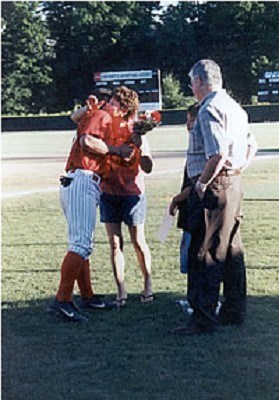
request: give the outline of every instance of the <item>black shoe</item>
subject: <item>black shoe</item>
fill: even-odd
[[[218,318],[221,325],[239,325],[243,324],[244,320],[245,312],[240,310],[235,310],[231,308],[227,307],[223,305],[220,310]]]
[[[244,317],[240,315],[223,313],[219,315],[219,321],[221,325],[236,325],[238,326],[244,323]]]
[[[191,335],[189,336],[198,335],[209,334],[214,333],[216,328],[216,324],[214,324],[210,321],[206,319],[201,319],[199,313],[195,312],[191,316],[188,323],[186,325],[171,329],[169,332],[170,334],[185,335]]]
[[[52,304],[50,308],[51,308],[51,310],[58,314],[63,316],[67,319],[73,322],[87,322],[88,318],[81,314],[76,304],[72,301],[59,302],[56,298]]]
[[[95,295],[88,299],[84,298],[81,298],[81,308],[84,309],[108,309],[115,308],[111,306],[110,303],[104,301],[101,296]]]

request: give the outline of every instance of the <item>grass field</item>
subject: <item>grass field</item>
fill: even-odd
[[[118,311],[94,311],[89,314],[89,323],[81,326],[64,322],[46,313],[47,306],[52,300],[58,286],[60,262],[66,252],[66,225],[59,205],[58,192],[36,194],[2,200],[2,335],[3,381],[2,398],[6,400],[162,400],[277,400],[279,396],[278,372],[279,286],[278,282],[279,196],[279,158],[254,162],[243,178],[247,193],[243,204],[245,217],[242,229],[246,258],[248,281],[248,313],[246,322],[241,328],[223,327],[214,335],[206,337],[174,337],[167,334],[168,329],[184,323],[186,316],[174,306],[174,301],[185,294],[186,281],[179,273],[178,249],[181,232],[174,227],[164,245],[157,241],[156,232],[170,197],[179,190],[181,178],[179,173],[159,174],[147,179],[148,215],[146,234],[153,258],[153,274],[156,303],[141,305],[138,297],[142,288],[142,277],[126,233],[127,287],[130,295],[127,307]],[[95,241],[95,250],[92,256],[92,282],[97,292],[114,299],[115,288],[109,260],[107,240],[103,226],[98,223]],[[47,154],[54,135],[48,135],[44,147],[39,134],[37,144],[30,133],[30,143],[22,142],[17,151],[28,154],[39,148]],[[269,124],[257,132],[264,149],[279,149],[278,136],[268,130],[273,125]],[[170,132],[162,128],[162,135],[152,136],[153,148],[158,151],[172,150]],[[6,134],[2,153],[17,153],[14,137]],[[173,135],[177,130],[182,135],[181,127],[172,129]],[[165,169],[172,159],[165,159]]]
[[[2,134],[2,153],[6,156],[13,154],[19,154],[23,155],[32,154],[37,154],[41,155],[46,154],[65,154],[69,148],[71,143],[71,138],[74,134],[74,131],[63,131],[59,132],[13,132]],[[178,126],[163,126],[152,131],[148,136],[152,150],[161,151],[184,151],[187,147],[187,135],[185,132],[186,128],[183,124]],[[250,127],[256,138],[260,149],[265,150],[270,150],[279,149],[279,137],[278,133],[279,127],[279,123],[267,123],[251,124]]]

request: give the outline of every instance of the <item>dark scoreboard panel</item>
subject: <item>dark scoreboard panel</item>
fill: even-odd
[[[279,71],[267,71],[262,74],[258,81],[258,101],[260,102],[279,103]]]
[[[123,85],[129,87],[138,93],[140,101],[140,110],[158,110],[162,108],[162,99],[160,77],[160,70],[139,70],[137,71],[127,71],[105,72],[97,72],[93,73],[94,89],[106,88],[113,90],[115,87]]]

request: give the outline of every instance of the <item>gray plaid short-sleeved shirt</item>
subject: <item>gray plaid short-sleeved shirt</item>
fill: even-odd
[[[239,104],[235,101],[223,89],[219,91],[210,93],[201,103],[197,119],[190,133],[188,150],[187,151],[187,158],[188,176],[191,178],[200,175],[203,171],[206,163],[209,158],[217,154],[226,154],[228,163],[232,169],[239,168],[246,162],[247,142],[249,133],[248,118],[246,112],[241,108]]]

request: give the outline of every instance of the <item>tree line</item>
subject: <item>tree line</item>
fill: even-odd
[[[89,1],[81,2],[71,1],[39,2],[10,1],[2,3],[2,113],[19,115],[24,113],[55,112],[72,109],[76,102],[83,102],[92,89],[94,71],[112,71],[140,69],[160,69],[163,77],[164,103],[165,107],[182,106],[186,97],[192,95],[188,85],[188,71],[199,58],[211,58],[218,62],[222,68],[226,87],[237,100],[246,104],[251,102],[251,97],[256,95],[258,78],[263,71],[277,70],[279,66],[279,48],[278,44],[279,30],[279,3],[266,1],[214,2],[181,2],[165,7],[159,2],[147,1]]]

